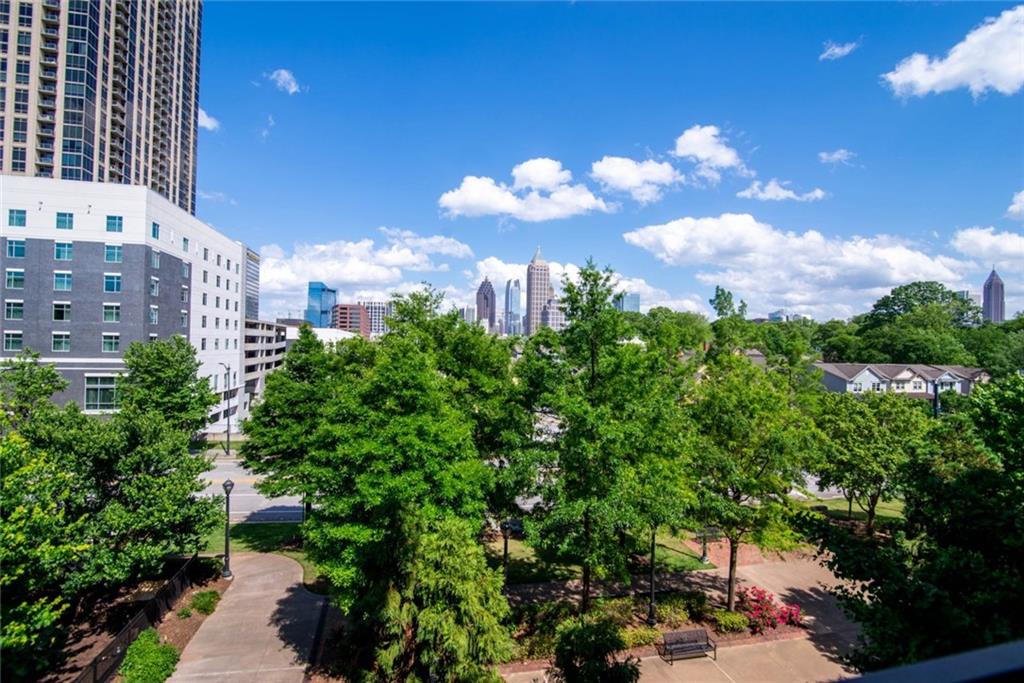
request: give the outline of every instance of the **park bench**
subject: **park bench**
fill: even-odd
[[[657,652],[662,659],[671,663],[678,659],[683,659],[704,656],[710,651],[714,657],[717,661],[717,646],[714,640],[710,638],[707,631],[703,629],[664,633],[662,641],[656,644]]]

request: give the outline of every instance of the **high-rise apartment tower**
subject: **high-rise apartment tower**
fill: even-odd
[[[1005,318],[1005,304],[1004,283],[994,268],[993,269],[983,285],[983,302],[982,307],[984,321],[999,323],[1004,322]]]
[[[0,2],[0,93],[3,139],[0,145],[0,172],[35,177],[146,185],[190,213],[195,214],[196,156],[202,2],[198,0],[23,0]]]

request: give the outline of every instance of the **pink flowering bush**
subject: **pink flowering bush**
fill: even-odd
[[[796,605],[778,605],[775,601],[774,595],[757,586],[749,588],[743,587],[738,592],[738,611],[748,617],[751,632],[755,634],[761,634],[780,625],[790,625],[799,626],[802,619],[802,613],[800,607]]]

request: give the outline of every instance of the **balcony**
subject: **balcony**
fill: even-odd
[[[39,91],[42,93],[51,93],[55,94],[57,90],[55,84],[44,83],[39,86]]]
[[[48,23],[59,24],[60,20],[60,16],[59,12],[45,11],[42,16],[43,22]]]
[[[40,57],[40,62],[45,65],[51,65],[55,66],[59,63],[57,57],[49,55],[44,55]]]
[[[38,120],[44,122],[55,123],[55,117],[52,113],[44,112],[40,112],[37,117]]]
[[[41,126],[37,129],[37,133],[41,136],[53,137],[55,133],[55,128],[52,126]]]
[[[43,0],[42,4],[44,7],[52,9],[60,9],[60,4],[59,0]]]
[[[44,40],[41,45],[41,46],[44,51],[58,52],[58,42],[51,40]]]
[[[59,29],[51,27],[43,27],[42,33],[44,36],[57,38],[59,35]]]
[[[36,161],[37,165],[49,166],[53,166],[54,156],[51,154],[45,154],[39,156]]]
[[[39,107],[47,109],[56,109],[56,99],[51,97],[47,98],[40,98],[38,103]]]
[[[48,80],[57,80],[57,69],[42,69],[40,72],[40,78]]]
[[[51,140],[37,140],[36,147],[38,150],[51,151],[51,153],[54,149],[54,142]]]

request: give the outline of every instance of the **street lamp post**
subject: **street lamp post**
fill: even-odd
[[[225,380],[227,399],[227,408],[226,412],[227,428],[227,455],[229,459],[231,456],[231,399],[231,366],[222,362],[219,364],[226,369],[226,382]]]
[[[649,609],[647,619],[647,624],[652,627],[657,623],[655,603],[655,562],[656,540],[656,527],[652,525],[651,534],[650,559],[650,584]]]
[[[233,576],[230,567],[230,495],[234,485],[232,479],[226,479],[223,484],[223,488],[226,495],[225,503],[226,505],[225,531],[225,549],[222,576],[229,579]]]
[[[502,560],[504,576],[507,585],[508,579],[509,539],[511,528],[510,530],[511,522],[507,519],[500,523],[500,527],[503,538],[503,558]]]
[[[701,532],[702,552],[700,560],[703,564],[707,564],[709,560],[707,549],[708,523],[708,512],[702,495],[701,497],[701,501],[704,514],[704,526]]]

